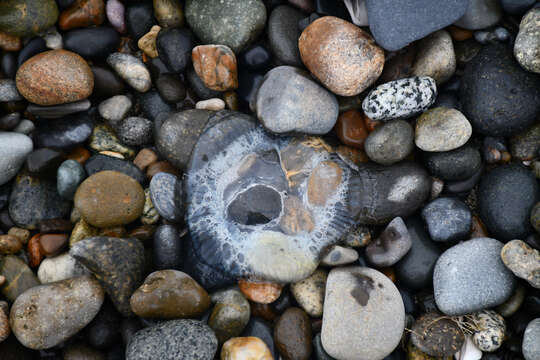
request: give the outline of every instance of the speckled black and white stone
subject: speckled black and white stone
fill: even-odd
[[[522,345],[522,350],[525,360],[534,360],[540,358],[540,341],[537,340],[540,338],[540,318],[536,318],[529,323],[524,333]]]
[[[430,107],[435,101],[437,94],[436,82],[432,78],[425,76],[414,77],[392,81],[381,85],[372,90],[364,100],[362,106],[365,113],[371,120],[384,121],[397,118],[408,118],[420,113]]]
[[[127,346],[126,355],[126,360],[212,360],[217,350],[218,342],[216,337],[210,327],[200,321],[187,319],[168,321],[149,327],[139,331],[132,337]]]
[[[0,82],[0,102],[2,102],[19,101],[23,99],[16,88],[15,81],[11,79],[1,79]]]
[[[139,92],[147,92],[152,86],[150,74],[143,62],[134,56],[129,54],[116,52],[108,56],[107,61],[108,65],[115,70],[116,73],[132,87]]]
[[[117,127],[116,132],[119,138],[124,144],[134,146],[141,146],[147,144],[151,142],[153,138],[153,124],[150,120],[140,117],[128,117],[119,123]]]
[[[506,328],[504,318],[493,310],[484,310],[477,313],[473,314],[471,320],[474,327],[478,329],[473,335],[472,339],[474,343],[478,348],[480,350],[484,352],[492,352],[498,349],[504,340]]]

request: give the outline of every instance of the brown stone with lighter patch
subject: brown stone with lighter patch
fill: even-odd
[[[91,225],[101,228],[127,224],[137,219],[142,214],[145,200],[144,192],[140,184],[131,177],[122,173],[114,171],[103,171],[92,175],[85,180],[78,188],[74,198],[74,205],[81,213],[83,218]]]
[[[357,148],[363,149],[365,141],[369,134],[364,121],[364,115],[360,112],[356,110],[350,110],[341,114],[338,118],[335,128],[336,134],[342,143]]]
[[[103,0],[76,0],[71,6],[60,14],[58,23],[61,30],[68,30],[81,27],[87,27],[93,25],[101,25],[105,19],[105,5]]]
[[[21,250],[22,246],[22,244],[16,236],[10,235],[0,235],[0,254],[15,254]]]
[[[143,148],[145,149],[140,150],[137,155],[133,161],[134,164],[140,169],[144,171],[147,167],[154,163],[158,160],[158,157],[156,153],[152,150],[148,148]]]
[[[27,247],[27,251],[29,260],[28,262],[30,267],[38,267],[41,262],[43,258],[43,254],[41,253],[41,249],[39,240],[42,234],[38,233],[33,236],[28,242]]]
[[[257,303],[266,304],[272,303],[278,299],[281,293],[282,287],[280,284],[269,282],[265,282],[251,281],[244,279],[238,279],[238,285],[240,290],[245,297],[249,300]]]
[[[413,325],[411,333],[411,340],[413,345],[426,354],[433,356],[451,356],[461,349],[464,341],[464,334],[456,322],[450,318],[441,314],[432,312],[420,316]]]
[[[67,245],[68,239],[68,234],[44,234],[39,238],[41,253],[46,256],[53,256],[57,254]]]
[[[194,68],[197,74],[208,88],[218,91],[223,91],[232,90],[238,88],[237,60],[234,53],[229,47],[222,45],[202,45],[195,47],[192,51],[192,58]]]
[[[308,233],[312,231],[314,227],[314,222],[309,210],[304,207],[302,202],[298,197],[290,196],[283,200],[283,214],[280,219],[280,228],[288,235],[295,235],[299,233],[306,232]]]
[[[334,195],[342,180],[343,171],[337,163],[329,161],[322,162],[315,168],[310,176],[308,184],[308,199],[311,204],[319,206],[324,206],[330,197]]]
[[[40,105],[55,105],[73,102],[85,99],[91,95],[94,87],[94,76],[87,62],[79,55],[69,51],[60,49],[43,52],[32,57],[21,65],[16,74],[16,86],[21,95],[31,102]]]
[[[315,77],[321,81],[326,87],[337,95],[346,96],[353,96],[359,94],[375,82],[382,72],[384,64],[384,50],[379,47],[368,33],[353,24],[339,18],[331,16],[325,16],[314,21],[303,31],[299,39],[299,48],[302,61]]]
[[[21,49],[21,45],[22,43],[20,38],[12,35],[10,35],[4,32],[0,32],[0,48],[5,51],[18,51]]]
[[[285,359],[306,360],[310,358],[312,351],[312,331],[309,316],[302,309],[295,307],[291,307],[285,311],[277,321],[274,328],[274,338],[275,344],[279,352]]]
[[[221,352],[221,360],[272,360],[274,359],[267,345],[258,337],[236,337],[230,339],[224,343]]]

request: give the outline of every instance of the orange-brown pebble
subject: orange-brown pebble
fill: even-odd
[[[124,155],[121,154],[117,152],[106,150],[104,151],[100,151],[99,153],[103,155],[104,155],[121,159],[125,159]]]
[[[343,113],[339,116],[335,128],[336,134],[340,141],[346,145],[358,148],[363,148],[365,140],[369,134],[364,119],[364,115],[360,112],[356,110],[351,110]]]
[[[316,78],[333,93],[343,96],[353,96],[359,94],[375,82],[382,72],[385,60],[383,49],[377,45],[371,35],[353,24],[337,17],[325,16],[314,21],[303,31],[298,41],[299,49],[302,61]]]
[[[149,166],[154,163],[158,160],[158,157],[156,153],[152,150],[148,148],[142,148],[144,149],[140,150],[133,161],[134,165],[136,165],[139,169],[143,171]]]
[[[233,91],[228,91],[223,94],[223,100],[225,101],[227,108],[234,111],[238,111],[239,107],[239,102],[237,93]]]
[[[43,234],[39,239],[40,249],[42,254],[46,256],[52,256],[56,255],[67,245],[68,239],[68,234]]]
[[[452,25],[447,28],[453,40],[458,41],[463,41],[472,38],[473,34],[473,32],[469,30],[465,29]]]
[[[278,299],[281,293],[282,287],[280,284],[269,282],[263,282],[251,281],[244,279],[240,279],[238,282],[239,289],[248,300],[258,303],[264,304],[268,304],[273,302]]]
[[[0,32],[0,49],[10,52],[18,51],[20,50],[22,46],[21,39],[18,37],[2,32]]]
[[[484,237],[489,237],[489,235],[485,226],[481,220],[477,215],[473,215],[472,218],[471,228],[470,239]]]
[[[387,268],[383,268],[379,270],[388,277],[391,281],[395,283],[396,281],[396,277],[395,272],[393,267],[385,267]]]
[[[273,360],[273,357],[267,345],[258,337],[236,337],[230,339],[224,343],[221,352],[221,360]]]
[[[29,262],[28,261],[30,267],[38,267],[41,262],[43,258],[43,254],[41,252],[40,244],[40,240],[41,234],[39,233],[33,236],[29,241],[27,245],[27,250],[28,254]]]
[[[180,174],[179,170],[174,167],[173,165],[166,161],[160,161],[154,163],[149,166],[148,167],[146,173],[147,177],[150,179],[156,174],[160,172],[164,172],[179,176]]]
[[[272,322],[279,316],[274,311],[271,305],[267,304],[263,304],[252,302],[250,303],[251,315],[253,316],[262,318],[270,322]]]
[[[8,234],[17,237],[20,242],[25,245],[28,241],[30,237],[30,232],[29,230],[16,227],[13,227],[9,229]]]
[[[6,235],[0,235],[0,254],[6,255],[9,254],[15,254],[19,252],[22,248],[22,244],[16,236],[12,235],[4,234]]]
[[[81,27],[87,27],[93,25],[99,25],[103,23],[105,19],[105,5],[103,0],[76,0],[71,6],[60,14],[58,22],[60,29],[64,30],[68,30]]]
[[[91,156],[90,151],[83,147],[77,147],[69,152],[67,155],[67,159],[75,160],[81,164],[84,164]]]
[[[101,230],[99,234],[99,236],[105,236],[110,237],[123,238],[127,234],[127,230],[122,226],[113,226],[115,227],[110,227],[102,229]]]
[[[364,115],[363,120],[364,118],[365,125],[368,132],[372,132],[376,127],[382,123],[381,121],[376,121],[369,118],[368,116]]]
[[[194,68],[197,74],[208,88],[218,91],[225,91],[238,88],[237,62],[234,52],[228,47],[224,45],[201,45],[196,47],[192,51],[192,59]]]
[[[348,159],[354,163],[354,164],[359,165],[363,163],[369,162],[370,160],[363,149],[354,148],[349,146],[341,145],[339,145],[336,151],[347,159]]]
[[[338,164],[332,161],[323,161],[313,171],[308,180],[308,201],[312,204],[319,206],[324,206],[329,198],[334,195],[341,182],[343,170],[341,168]]]

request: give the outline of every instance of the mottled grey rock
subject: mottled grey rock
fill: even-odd
[[[229,339],[240,335],[249,321],[250,315],[250,304],[239,290],[232,289],[214,292],[211,296],[212,300],[215,304],[208,320],[208,324],[215,333],[220,344],[222,344]]]
[[[0,185],[5,184],[15,176],[25,161],[27,156],[33,151],[33,142],[28,136],[14,132],[0,132]]]
[[[434,79],[438,86],[451,78],[456,69],[456,58],[452,39],[449,33],[444,30],[439,30],[426,37],[418,42],[416,58],[414,62],[411,74],[415,76],[428,76]]]
[[[159,57],[171,72],[176,73],[182,73],[190,63],[191,59],[191,51],[194,46],[193,36],[190,30],[185,28],[172,27],[174,28],[164,28],[159,31],[156,40],[156,46]]]
[[[390,165],[404,159],[411,153],[414,148],[414,132],[412,126],[407,122],[403,120],[393,120],[376,127],[368,136],[365,142],[364,148],[367,156],[373,161],[382,165]]]
[[[499,0],[471,0],[464,15],[457,21],[454,24],[459,27],[470,30],[477,30],[486,28],[496,24],[502,18],[502,13]]]
[[[516,38],[514,46],[514,54],[517,60],[522,67],[531,72],[540,73],[540,7],[537,7],[530,10],[522,19],[520,25],[519,32]]]
[[[357,251],[353,249],[337,245],[333,245],[329,250],[322,258],[320,264],[324,266],[336,266],[348,264],[355,262],[359,256]]]
[[[537,123],[528,129],[522,132],[516,134],[510,138],[509,145],[510,151],[512,158],[523,161],[535,159],[539,153],[540,149],[540,123]]]
[[[147,144],[151,142],[153,138],[153,124],[150,120],[140,117],[128,117],[120,122],[117,127],[116,132],[119,138],[124,144],[132,146],[141,146]]]
[[[126,360],[213,360],[218,347],[218,341],[211,328],[202,322],[196,320],[182,319],[162,322],[158,324],[139,331],[132,337],[127,346],[126,353]]]
[[[304,13],[290,6],[282,5],[273,9],[268,22],[268,36],[271,50],[279,64],[297,66],[302,66],[298,45],[298,40],[300,33],[298,26],[298,22],[305,17]]]
[[[97,314],[104,300],[104,293],[97,280],[90,276],[84,276],[53,283],[34,287],[19,296],[11,306],[10,323],[12,330],[19,341],[26,347],[37,350],[51,348],[68,339],[85,327]]]
[[[35,130],[35,126],[33,122],[27,119],[22,119],[19,123],[13,130],[13,132],[15,132],[27,135],[31,133]]]
[[[444,197],[435,199],[426,205],[422,210],[422,217],[432,240],[439,242],[449,242],[467,239],[471,229],[472,219],[471,211],[464,202],[456,198],[448,198]]]
[[[514,273],[518,277],[526,280],[534,288],[540,289],[540,252],[533,248],[523,241],[519,240],[513,240],[505,244],[501,252],[501,258],[506,267]]]
[[[282,133],[295,132],[313,134],[326,134],[333,128],[338,116],[338,102],[334,95],[312,80],[308,74],[302,70],[289,66],[280,66],[269,71],[266,75],[250,105],[265,128],[274,133]]]
[[[107,63],[114,69],[117,74],[136,90],[140,92],[147,92],[152,86],[150,74],[143,62],[134,56],[129,54],[116,52],[107,57]]]
[[[391,221],[377,239],[369,243],[365,251],[365,256],[368,261],[378,267],[384,267],[391,266],[398,262],[411,249],[412,243],[411,238],[405,224],[401,218],[397,217]]]
[[[456,149],[462,146],[468,141],[472,134],[472,126],[462,113],[455,109],[443,107],[436,107],[425,112],[416,120],[415,139],[416,146],[425,151],[436,152],[448,151]]]
[[[314,273],[304,280],[290,284],[290,291],[298,303],[307,314],[313,317],[320,317],[323,313],[323,307],[326,283],[328,274],[324,269],[317,269]]]
[[[391,353],[399,344],[405,325],[405,313],[404,306],[400,293],[392,282],[383,274],[373,269],[362,267],[346,267],[333,269],[330,273],[327,280],[321,337],[323,348],[329,355],[339,359],[376,359],[380,360]]]
[[[120,121],[124,119],[132,107],[132,103],[128,96],[122,95],[116,95],[106,100],[102,101],[99,105],[98,109],[100,116],[106,120],[111,126],[115,127]]]
[[[383,121],[398,118],[404,118],[411,117],[429,108],[433,103],[437,96],[437,90],[435,82],[431,77],[414,77],[396,80],[380,85],[371,91],[363,101],[362,106],[365,113],[370,119]]]
[[[173,222],[179,222],[183,219],[182,182],[175,175],[162,172],[153,176],[150,185],[150,194],[153,204],[160,215],[167,220]]]
[[[238,53],[255,40],[265,27],[267,17],[265,4],[260,0],[224,0],[220,1],[208,0],[187,0],[185,4],[185,14],[187,22],[198,37],[206,44],[220,44],[228,46],[236,53]]]
[[[6,102],[19,101],[24,99],[19,93],[16,86],[14,79],[0,79],[0,102]]]
[[[67,200],[73,200],[74,195],[79,185],[86,177],[86,173],[82,165],[78,162],[74,160],[66,160],[58,167],[57,172],[57,191],[61,197]]]
[[[536,360],[540,358],[540,318],[537,318],[528,323],[523,336],[522,349],[523,355],[525,358],[525,360]]]
[[[514,275],[506,268],[501,259],[500,254],[503,244],[495,239],[487,238],[476,238],[456,245],[447,250],[439,257],[434,270],[433,279],[434,295],[438,308],[447,315],[460,315],[467,314],[502,304],[512,295],[516,281]]]
[[[41,263],[37,272],[38,278],[42,284],[50,283],[90,274],[89,270],[87,269],[68,253],[65,253],[57,256],[45,258]]]

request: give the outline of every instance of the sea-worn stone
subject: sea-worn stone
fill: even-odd
[[[68,339],[78,332],[90,322],[98,312],[104,300],[104,293],[98,282],[92,276],[83,276],[44,285],[33,287],[18,297],[11,308],[10,319],[11,328],[18,340],[26,347],[37,350],[51,348]]]
[[[107,120],[110,125],[114,127],[118,123],[123,119],[124,119],[132,107],[132,102],[128,96],[122,95],[116,95],[100,103],[98,109],[100,116]]]
[[[82,240],[88,237],[92,237],[98,235],[99,229],[96,228],[87,223],[82,217],[81,219],[76,222],[70,236],[69,243],[70,247],[77,242]]]
[[[130,340],[127,345],[126,352],[126,360],[213,360],[218,348],[218,341],[211,328],[201,321],[185,319],[167,321],[148,327],[137,332]]]
[[[405,313],[402,298],[394,284],[383,274],[373,269],[362,267],[346,267],[333,269],[329,274],[326,287],[321,338],[324,349],[330,356],[339,359],[382,359],[391,353],[399,344],[405,324]]]
[[[279,318],[276,323],[274,329],[274,340],[279,353],[286,359],[309,360],[312,352],[312,331],[309,317],[301,308],[291,307],[286,310]]]
[[[116,171],[101,171],[87,178],[79,187],[74,198],[74,204],[87,222],[94,226],[102,228],[130,223],[139,217],[142,213],[144,202],[144,193],[142,188],[138,182],[129,176]]]
[[[494,352],[501,346],[505,338],[506,327],[505,322],[503,317],[494,311],[490,310],[485,310],[472,314],[469,321],[473,324],[474,332],[472,336],[473,343],[478,347],[478,349],[484,352]]]
[[[428,109],[436,99],[437,93],[436,83],[432,78],[425,76],[396,80],[380,85],[371,91],[363,101],[362,106],[365,113],[371,120],[379,120],[383,121],[398,118],[406,118],[411,117]]]
[[[37,34],[49,28],[56,22],[59,13],[57,5],[55,0],[45,0],[41,1],[27,0],[7,0],[0,3],[0,31],[19,37],[24,37]]]
[[[131,177],[141,184],[144,184],[146,180],[144,173],[133,163],[129,161],[108,155],[102,152],[103,153],[96,154],[91,157],[84,163],[84,167],[88,176],[104,171],[116,171],[122,173]]]
[[[152,87],[150,74],[144,63],[134,56],[129,54],[116,52],[107,57],[107,63],[114,69],[116,73],[132,87],[139,92],[146,92]]]
[[[29,104],[27,108],[28,112],[36,117],[46,119],[54,119],[61,118],[68,115],[87,111],[90,108],[91,104],[88,99],[58,105],[44,106],[37,105],[33,104]]]
[[[34,140],[36,143],[36,147],[45,147],[55,149],[70,149],[86,141],[90,136],[94,126],[94,122],[87,112],[75,114],[66,116],[60,119],[56,119],[53,121],[42,121],[38,122],[34,136]]]
[[[117,126],[116,132],[120,140],[125,144],[131,146],[142,146],[147,144],[151,142],[153,138],[153,132],[154,124],[149,120],[145,118],[141,117],[129,117],[121,121]]]
[[[540,111],[540,75],[525,71],[518,63],[510,50],[502,44],[485,45],[472,60],[467,63],[460,84],[460,97],[463,113],[471,123],[475,131],[482,134],[492,136],[509,136],[524,130],[534,124]]]
[[[372,37],[362,29],[342,19],[332,16],[325,16],[314,21],[303,31],[298,41],[300,54],[303,62],[306,66],[321,83],[334,93],[343,96],[353,96],[360,93],[373,84],[380,75],[384,65],[384,51],[376,45]]]
[[[525,238],[531,231],[530,216],[532,208],[540,199],[540,190],[533,174],[526,168],[518,164],[510,164],[497,167],[483,176],[478,187],[477,196],[477,209],[481,219],[486,226],[490,234],[498,239],[505,241],[513,239]]]
[[[462,113],[455,109],[443,107],[438,107],[426,111],[416,120],[415,137],[416,146],[425,151],[434,152],[440,152],[453,150],[459,148],[468,141],[472,134],[472,126]]]
[[[257,337],[236,337],[230,339],[224,343],[221,350],[220,359],[223,360],[248,360],[252,359],[263,360],[272,360],[274,359],[267,345],[262,340]]]
[[[526,328],[523,336],[522,349],[523,355],[526,360],[534,360],[540,358],[540,346],[538,340],[540,337],[540,318],[537,318],[531,321],[530,321]]]
[[[503,244],[495,239],[485,238],[476,238],[456,245],[445,251],[438,259],[433,273],[433,283],[435,300],[439,309],[447,315],[463,315],[495,306],[503,303],[511,296],[516,282],[514,275],[506,268],[501,259],[500,254]]]
[[[53,256],[58,254],[63,248],[67,244],[68,236],[67,234],[44,234],[39,237],[40,251],[44,256]]]
[[[411,75],[418,76],[428,76],[434,79],[437,85],[444,83],[450,79],[456,70],[456,59],[451,36],[446,30],[440,30],[419,41],[417,48],[417,54],[412,69]]]
[[[431,312],[422,315],[416,320],[411,330],[411,340],[413,345],[421,351],[431,356],[442,357],[451,356],[459,350],[460,350],[465,340],[464,334],[458,325],[454,320],[450,319],[439,313]]]
[[[143,317],[168,319],[181,318],[194,318],[203,314],[210,306],[210,298],[205,290],[194,280],[188,275],[182,272],[174,270],[161,270],[149,274],[143,283],[132,295],[130,301],[132,311],[138,316]]]
[[[514,46],[514,54],[517,60],[522,67],[531,72],[540,73],[540,8],[535,7],[525,14],[521,21],[519,31]]]
[[[35,275],[25,262],[15,255],[7,255],[0,258],[0,274],[5,278],[4,283],[1,289],[2,294],[11,302],[15,301],[19,296],[27,290],[40,284],[39,281]]]
[[[31,102],[40,105],[55,105],[78,101],[86,98],[92,94],[94,83],[94,77],[92,72],[86,61],[79,55],[69,51],[60,49],[47,51],[34,56],[28,60],[18,69],[16,77],[17,88],[21,95]]]
[[[298,40],[300,33],[298,26],[298,22],[305,17],[304,13],[290,6],[284,5],[280,5],[273,9],[268,20],[268,36],[270,48],[278,63],[282,65],[301,66],[302,64],[298,47]],[[244,56],[249,57],[246,53]],[[261,48],[255,48],[256,50]]]
[[[341,246],[337,245],[332,245],[327,251],[321,259],[320,264],[323,266],[328,266],[333,267],[352,263],[358,260],[359,256],[357,251],[351,248]]]
[[[368,135],[365,141],[364,148],[367,156],[373,161],[382,165],[390,165],[400,161],[407,157],[414,149],[414,131],[411,125],[404,120],[399,119],[383,123]]]
[[[472,219],[471,211],[465,203],[457,198],[439,197],[426,205],[422,210],[422,217],[432,240],[439,242],[452,242],[467,239],[471,229]]]
[[[107,0],[106,5],[106,13],[109,23],[113,26],[115,30],[121,34],[123,34],[126,32],[125,11],[125,6],[118,0]]]
[[[500,20],[502,13],[499,1],[495,0],[471,0],[464,15],[457,21],[453,24],[462,28],[472,30],[484,29],[495,24]]]
[[[145,2],[141,2],[131,3],[126,6],[125,15],[125,19],[126,27],[128,32],[135,41],[138,41],[142,36],[148,32],[155,23],[155,19],[153,15],[153,7],[151,1]]]
[[[309,78],[308,74],[301,70],[290,66],[281,66],[273,69],[267,73],[257,93],[252,102],[251,107],[265,128],[275,133],[282,133],[295,132],[313,134],[324,134],[329,132],[336,122],[338,115],[338,104],[335,96]]]
[[[20,95],[18,91],[14,80],[10,79],[0,79],[0,102],[5,102],[18,101],[23,100],[22,96]]]
[[[111,298],[117,310],[124,316],[129,316],[132,314],[129,301],[131,295],[143,280],[144,261],[144,248],[141,242],[135,238],[127,239],[107,237],[91,237],[80,241],[72,245],[69,254],[92,272],[94,276],[98,279],[105,291]]]
[[[75,0],[72,5],[61,13],[58,20],[59,26],[63,31],[81,27],[88,27],[94,25],[100,25],[104,22],[106,14],[105,13],[105,5],[104,0]]]
[[[482,166],[482,158],[478,149],[474,145],[468,144],[454,150],[441,152],[428,152],[424,153],[424,158],[426,166],[432,175],[441,179],[451,181],[468,179],[476,173]]]
[[[183,245],[178,230],[173,225],[160,225],[155,231],[153,238],[153,261],[155,268],[159,270],[168,269],[177,269],[181,267],[183,253],[182,249]]]
[[[117,137],[112,129],[108,126],[104,124],[98,124],[93,128],[90,140],[89,146],[90,148],[99,152],[106,151],[112,151],[117,152],[128,158],[133,158],[135,155],[135,150],[129,146],[123,145]]]
[[[377,239],[368,244],[365,251],[365,256],[368,261],[374,265],[380,267],[391,266],[398,262],[411,249],[412,243],[409,233],[405,224],[401,218],[397,217],[391,221]]]
[[[292,294],[302,309],[304,309],[309,316],[314,317],[318,317],[322,316],[326,284],[328,274],[324,269],[319,269],[307,278],[299,282],[294,283],[289,286]]]
[[[68,253],[65,253],[54,257],[49,257],[43,260],[40,265],[37,273],[39,281],[43,284],[45,284],[77,277],[89,274],[90,272],[81,264]]]
[[[340,114],[334,129],[338,138],[339,138],[342,143],[349,146],[362,149],[364,146],[365,141],[369,133],[363,114],[359,111],[355,110],[350,110]]]
[[[531,160],[538,156],[540,149],[540,124],[536,124],[524,131],[516,134],[511,137],[509,143],[510,152],[513,158],[518,160],[525,161]]]
[[[182,5],[178,2],[174,0],[153,0],[154,15],[160,26],[165,27],[182,27],[184,23],[184,14],[182,9]]]
[[[111,53],[115,52],[120,42],[120,38],[117,32],[113,28],[106,26],[99,26],[97,27],[93,27],[73,30],[64,34],[63,41],[63,47],[67,50],[77,53],[85,58],[106,58]]]
[[[154,25],[149,32],[139,39],[137,44],[139,48],[147,55],[152,58],[158,57],[158,54],[156,42],[158,34],[161,29],[161,27],[157,25]]]
[[[217,111],[225,109],[226,103],[222,100],[218,98],[215,98],[211,99],[200,101],[195,104],[195,108],[198,109],[204,110]]]
[[[237,89],[238,85],[237,64],[235,54],[229,47],[222,45],[200,45],[192,49],[192,58],[194,70],[208,88],[217,91],[224,91]]]
[[[194,42],[192,34],[187,28],[165,28],[158,33],[156,42],[157,50],[159,57],[170,71],[176,73],[182,73],[190,63],[190,57]]]
[[[222,344],[229,339],[240,335],[247,324],[250,316],[250,307],[249,303],[245,298],[240,291],[233,289],[228,290],[223,290],[212,294],[212,300],[215,304],[208,320],[208,324],[215,333],[220,344]]]
[[[79,185],[85,178],[86,174],[81,164],[74,160],[66,160],[58,167],[57,174],[57,191],[61,197],[67,200],[72,200]]]
[[[0,132],[0,186],[11,180],[18,172],[28,156],[33,151],[33,144],[32,139],[25,135],[13,132]]]
[[[265,5],[261,0],[251,0],[247,1],[237,0],[226,0],[218,2],[211,0],[188,0],[185,4],[185,15],[187,22],[198,37],[206,44],[220,44],[228,46],[237,54],[255,40],[265,27],[267,17]]]
[[[238,282],[239,289],[246,298],[251,301],[261,304],[268,304],[273,302],[277,300],[281,293],[282,289],[282,285],[275,283],[269,282],[251,281],[243,279],[239,279]]]
[[[153,203],[160,215],[169,221],[174,222],[179,222],[183,217],[182,194],[182,183],[175,175],[166,173],[158,173],[152,177],[150,184],[150,195]]]
[[[504,245],[501,251],[501,258],[507,268],[509,269],[518,277],[526,280],[532,287],[540,289],[540,253],[537,249],[532,248],[524,242],[520,240],[513,240]]]

